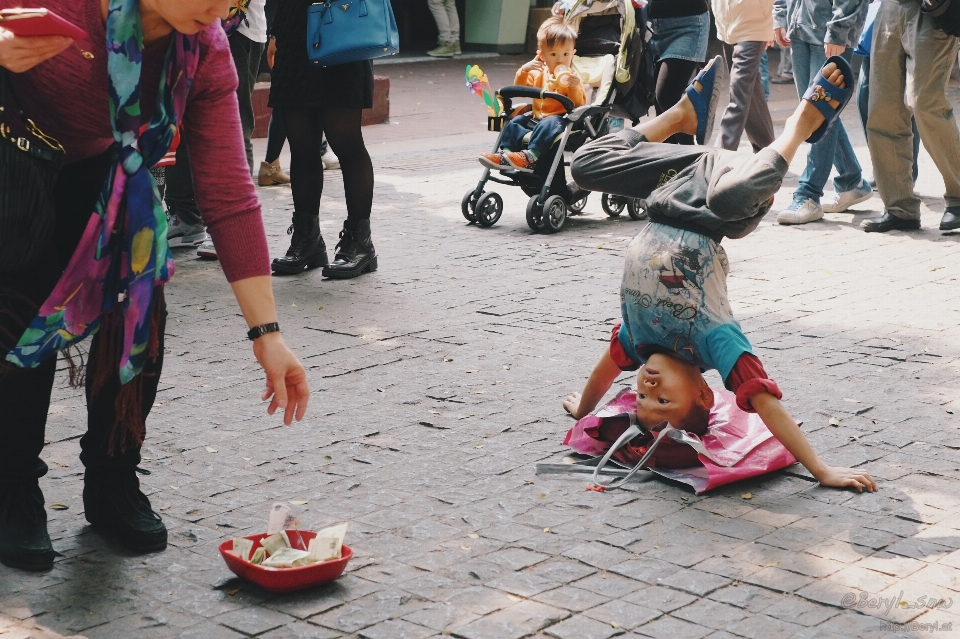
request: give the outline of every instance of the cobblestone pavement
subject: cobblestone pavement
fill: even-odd
[[[392,66],[394,123],[364,130],[378,169],[373,223],[381,270],[352,281],[324,281],[318,272],[274,281],[285,337],[308,368],[314,395],[306,421],[286,428],[257,402],[263,383],[244,336],[245,328],[218,266],[181,252],[169,298],[166,370],[148,431],[142,483],[170,529],[170,548],[159,555],[132,556],[90,530],[83,517],[77,441],[84,429],[83,397],[59,377],[47,432],[45,496],[69,509],[48,511],[54,547],[64,555],[46,575],[0,568],[0,637],[126,638],[421,638],[451,636],[472,639],[648,637],[678,639],[960,636],[960,257],[957,236],[937,233],[942,185],[925,153],[918,190],[925,200],[922,232],[867,235],[854,228],[866,212],[880,212],[880,199],[800,228],[777,227],[772,213],[748,239],[724,242],[731,260],[730,295],[741,323],[813,444],[829,462],[867,468],[881,484],[875,495],[819,488],[800,467],[698,496],[674,485],[655,481],[605,495],[584,491],[585,479],[534,475],[535,462],[563,458],[562,436],[572,423],[559,406],[563,395],[580,388],[617,318],[622,249],[644,223],[605,217],[596,198],[557,236],[533,235],[524,224],[524,195],[503,187],[507,210],[494,229],[467,226],[459,213],[459,198],[481,175],[473,154],[492,144],[479,102],[462,87],[462,62]],[[300,519],[309,529],[349,520],[348,543],[357,553],[344,577],[327,587],[280,597],[231,578],[215,548],[224,539],[260,531],[274,500],[300,501]],[[291,201],[288,188],[261,189],[272,253],[283,253]],[[331,246],[345,211],[339,173],[328,173],[321,218]],[[771,102],[779,123],[793,107],[792,88],[775,87]],[[485,64],[496,83],[507,83],[518,61],[510,57]],[[861,158],[868,158],[852,108],[846,119]],[[939,624],[938,633],[890,625],[909,622]],[[777,201],[785,205],[796,179],[792,174]]]

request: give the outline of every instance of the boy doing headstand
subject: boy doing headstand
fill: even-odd
[[[500,138],[501,152],[482,154],[478,160],[486,167],[495,170],[513,170],[532,173],[540,156],[549,150],[555,138],[563,132],[564,126],[562,116],[565,112],[564,107],[554,99],[533,99],[533,115],[520,115],[513,118],[505,125]],[[514,81],[515,85],[532,87],[561,94],[571,99],[576,107],[586,104],[586,96],[581,79],[572,66],[577,34],[575,29],[558,18],[552,18],[545,21],[538,31],[538,49],[536,57],[518,70]],[[527,149],[522,151],[522,140],[530,132],[529,125],[531,121],[536,122]]]
[[[710,137],[700,122],[709,114],[700,92],[709,94],[711,89],[696,82],[678,104],[652,120],[585,145],[575,154],[570,171],[581,188],[647,200],[651,223],[634,238],[627,249],[621,290],[622,320],[582,392],[569,395],[562,406],[577,419],[592,412],[622,370],[638,370],[637,417],[646,428],[662,422],[699,434],[705,433],[714,396],[700,371],[716,368],[729,389],[735,392],[740,409],[758,413],[771,432],[823,485],[874,491],[877,485],[866,471],[828,466],[817,455],[779,400],[782,396],[775,382],[769,379],[731,311],[726,292],[727,259],[720,242],[723,237],[740,238],[752,231],[769,209],[798,146],[825,123],[824,114],[809,101],[802,100],[777,140],[754,155],[701,147],[658,144],[675,133],[697,134],[700,140]],[[835,63],[829,62],[822,68],[822,89],[813,100],[825,101],[835,112],[842,106],[829,95],[846,80]],[[718,56],[712,64],[723,65]]]

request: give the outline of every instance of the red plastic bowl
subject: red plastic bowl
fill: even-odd
[[[233,549],[232,540],[228,540],[219,545],[219,550],[229,569],[238,576],[252,582],[269,591],[278,593],[295,591],[331,582],[341,576],[353,554],[351,550],[345,543],[342,547],[342,558],[293,568],[273,569],[249,563],[228,552]],[[310,540],[316,536],[316,532],[288,530],[287,533],[293,548],[306,550]],[[266,532],[245,537],[253,542],[252,552],[259,548],[261,540],[268,536]]]

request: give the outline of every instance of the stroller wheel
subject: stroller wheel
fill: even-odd
[[[538,204],[538,196],[534,195],[529,200],[526,209],[526,218],[529,228],[535,232],[540,232],[544,230],[545,224],[543,210],[543,206]]]
[[[476,203],[475,214],[476,221],[480,226],[487,227],[493,226],[500,218],[503,211],[503,202],[501,196],[493,191],[482,195]]]
[[[561,196],[550,196],[543,205],[543,215],[544,225],[543,230],[547,233],[555,233],[562,229],[567,217],[567,209],[566,204]]]
[[[588,200],[589,192],[583,192],[582,196],[578,199],[571,202],[567,207],[570,215],[581,213],[584,209]]]
[[[646,202],[642,199],[630,199],[627,206],[628,208],[628,213],[631,219],[636,220],[643,220],[648,218],[648,213],[646,209]]]
[[[627,203],[626,199],[615,195],[604,193],[601,199],[601,206],[606,214],[611,217],[616,217],[621,214]]]
[[[475,211],[478,198],[474,198],[475,189],[471,189],[463,196],[461,203],[461,211],[463,216],[468,222],[473,223],[477,222]]]

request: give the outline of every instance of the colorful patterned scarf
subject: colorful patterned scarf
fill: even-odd
[[[112,125],[119,152],[79,244],[58,283],[6,360],[23,367],[32,367],[99,330],[102,316],[119,304],[123,322],[123,340],[119,368],[120,383],[126,384],[140,373],[148,357],[154,289],[166,283],[174,273],[174,264],[166,239],[167,224],[156,183],[149,169],[165,155],[175,137],[199,59],[199,38],[175,33],[167,52],[154,116],[141,135],[140,83],[143,54],[143,39],[138,0],[110,0],[106,31]]]

